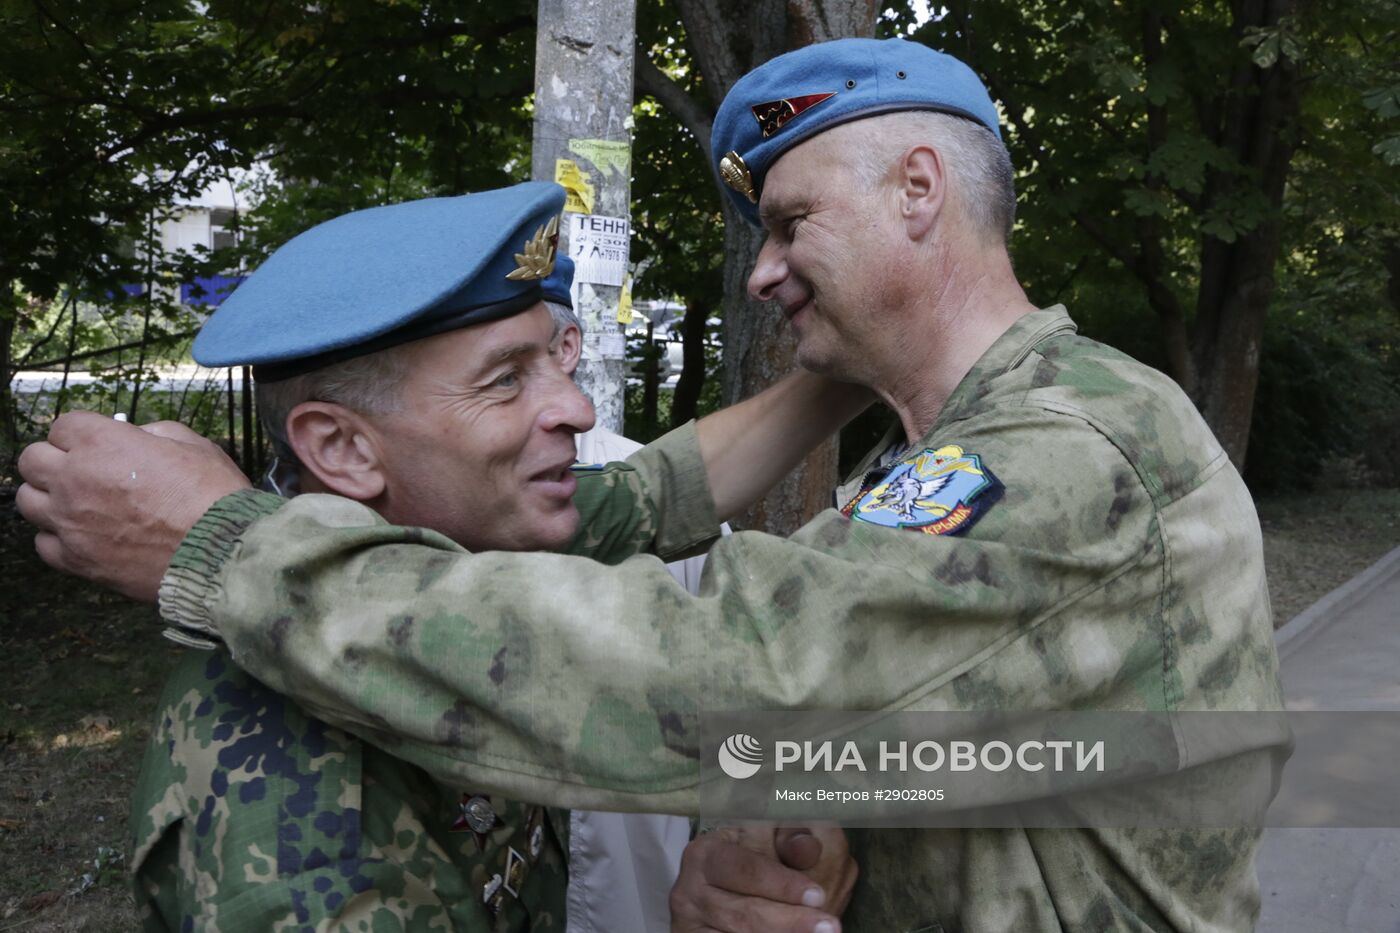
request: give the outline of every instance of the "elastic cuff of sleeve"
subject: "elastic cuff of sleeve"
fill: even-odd
[[[688,555],[720,535],[720,524],[701,454],[695,422],[691,421],[669,432],[629,458],[628,462],[638,469],[654,508],[659,503],[662,507],[656,510],[657,531],[654,547],[656,554],[666,561]]]
[[[160,585],[158,603],[163,618],[192,641],[218,640],[219,635],[211,610],[223,592],[219,577],[223,566],[236,551],[247,528],[257,520],[274,512],[287,502],[280,497],[246,488],[221,498],[199,519],[178,547]]]
[[[169,640],[183,647],[202,650],[216,650],[223,644],[217,637],[212,635],[208,636],[197,634],[191,630],[183,628],[168,627],[162,630],[162,635]]]

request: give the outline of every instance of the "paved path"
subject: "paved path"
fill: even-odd
[[[1281,675],[1288,706],[1295,709],[1358,710],[1400,710],[1400,551],[1399,547],[1363,573],[1318,602],[1278,632]],[[1258,865],[1263,903],[1259,933],[1400,933],[1400,830],[1361,830],[1273,829],[1266,831]]]

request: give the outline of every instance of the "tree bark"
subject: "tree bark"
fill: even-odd
[[[1223,106],[1218,143],[1229,150],[1255,178],[1218,174],[1207,183],[1207,204],[1253,183],[1264,196],[1269,213],[1257,226],[1230,242],[1207,236],[1203,238],[1201,272],[1192,345],[1198,382],[1192,397],[1235,465],[1242,470],[1246,459],[1266,313],[1275,289],[1274,269],[1280,250],[1284,186],[1297,142],[1298,87],[1296,66],[1282,54],[1271,68],[1262,69],[1249,62],[1240,64],[1231,76],[1229,94]],[[1272,28],[1297,11],[1297,0],[1235,0],[1233,33],[1241,38],[1248,27]]]
[[[5,473],[9,474],[14,459],[18,454],[18,435],[15,406],[10,384],[16,374],[12,364],[13,337],[16,321],[8,298],[13,289],[8,283],[0,282],[0,288],[5,299],[0,305],[0,445],[4,450]]]
[[[16,375],[18,368],[14,358],[14,338],[19,319],[19,310],[14,279],[10,273],[10,267],[0,267],[0,478],[13,474],[15,461],[19,453],[18,423],[16,401],[11,388],[11,384]]]
[[[1382,263],[1388,274],[1388,281],[1386,293],[1390,310],[1394,313],[1400,314],[1400,238],[1388,240],[1382,256]]]
[[[686,29],[689,47],[699,68],[711,100],[710,120],[732,85],[747,72],[783,52],[828,39],[873,35],[879,5],[871,0],[763,0],[741,3],[730,0],[678,0],[677,8]],[[749,300],[746,283],[763,240],[763,232],[746,224],[721,193],[725,223],[725,253],[722,337],[724,347],[723,394],[726,405],[756,393],[793,369],[795,342],[774,306]],[[737,528],[751,528],[788,535],[829,504],[835,478],[838,448],[835,437],[813,452],[788,478],[734,524]],[[709,127],[690,124],[686,123],[697,138],[708,140]]]
[[[672,395],[671,426],[677,427],[697,416],[699,398],[706,378],[705,339],[706,325],[711,308],[707,302],[698,298],[688,298],[686,302],[686,311],[681,326],[683,353],[683,367]]]

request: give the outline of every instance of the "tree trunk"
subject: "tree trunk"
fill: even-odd
[[[711,118],[726,93],[742,75],[784,51],[835,38],[873,35],[878,6],[873,0],[761,0],[744,4],[728,0],[678,0],[677,7],[687,31],[688,44],[712,98]],[[763,232],[746,224],[722,194],[725,223],[725,253],[722,337],[724,348],[723,396],[727,405],[761,390],[794,368],[794,339],[774,306],[750,301],[746,284],[763,239]],[[835,480],[838,448],[835,437],[814,451],[788,478],[733,525],[788,535],[829,504]],[[698,138],[707,138],[709,127],[690,126]]]
[[[19,453],[19,442],[17,404],[10,385],[16,375],[18,367],[14,358],[14,338],[20,317],[15,285],[8,268],[0,268],[0,479],[13,474],[15,461]]]
[[[1390,310],[1394,313],[1400,314],[1400,238],[1388,240],[1382,256],[1382,263],[1388,274],[1388,281],[1386,293]]]
[[[3,452],[3,473],[8,474],[18,453],[18,435],[15,402],[10,388],[14,374],[12,346],[16,321],[9,297],[13,291],[7,283],[0,283],[5,302],[0,304],[0,448]]]
[[[1254,184],[1265,197],[1270,212],[1262,222],[1230,243],[1211,237],[1204,237],[1193,347],[1197,380],[1193,399],[1235,465],[1242,470],[1246,458],[1266,315],[1275,287],[1274,270],[1280,249],[1284,185],[1297,143],[1298,85],[1295,64],[1282,54],[1271,68],[1261,69],[1250,62],[1239,65],[1231,76],[1218,142],[1234,154],[1242,166],[1257,174],[1256,180],[1236,174],[1212,177],[1207,193],[1208,199],[1229,198],[1234,191]],[[1233,30],[1241,38],[1248,27],[1272,28],[1297,11],[1297,0],[1236,0]]]
[[[689,298],[686,302],[686,311],[681,326],[683,353],[682,370],[672,395],[671,426],[677,427],[697,416],[699,399],[706,379],[706,362],[705,345],[706,325],[711,308],[707,302],[698,298]]]

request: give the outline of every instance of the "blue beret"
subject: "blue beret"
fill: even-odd
[[[713,124],[712,149],[719,173],[730,189],[728,193],[748,221],[758,224],[757,205],[768,169],[786,150],[835,125],[879,114],[909,110],[935,110],[968,118],[989,128],[1000,140],[999,115],[983,84],[970,68],[952,56],[903,39],[880,40],[853,38],[815,44],[778,56],[741,78],[725,97]]]
[[[541,283],[542,299],[573,308],[571,290],[575,269],[573,261],[563,254],[557,254],[555,260],[554,270]]]
[[[209,317],[193,344],[193,357],[204,366],[254,365],[256,379],[275,381],[409,341],[515,315],[546,297],[567,302],[573,264],[555,257],[559,216],[566,196],[554,183],[530,182],[507,188],[448,198],[427,199],[353,212],[308,229],[279,248]]]

